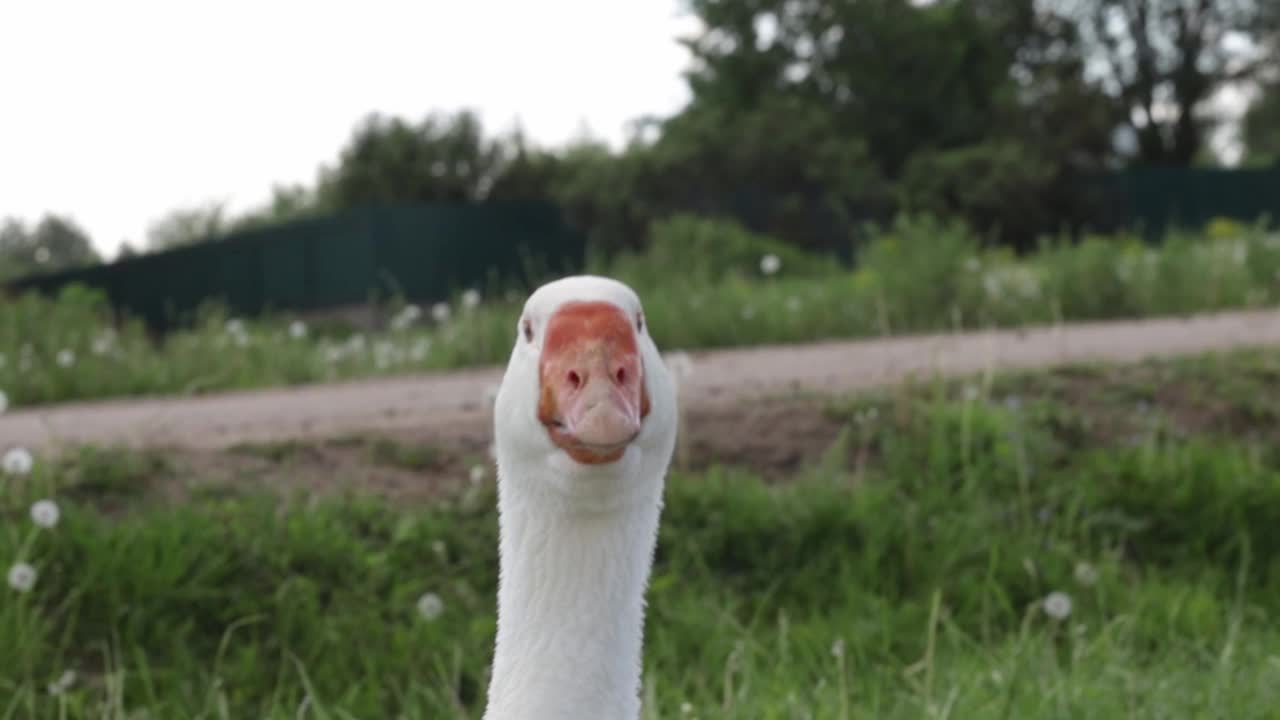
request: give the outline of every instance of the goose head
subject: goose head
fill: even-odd
[[[548,491],[572,498],[611,502],[660,488],[674,448],[677,415],[675,384],[648,331],[638,294],[622,282],[597,276],[572,276],[544,284],[528,297],[516,325],[514,343],[509,363],[495,399],[495,441],[499,470],[505,482],[530,491]]]

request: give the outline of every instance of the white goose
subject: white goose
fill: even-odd
[[[548,283],[529,296],[518,324],[515,345],[495,402],[495,435],[499,482],[500,568],[496,646],[485,720],[634,720],[639,717],[644,601],[655,546],[665,477],[678,431],[674,382],[647,331],[639,297],[625,284],[597,276],[575,276]]]

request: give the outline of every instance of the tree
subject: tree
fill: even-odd
[[[0,227],[0,277],[7,279],[31,273],[56,271],[94,264],[102,261],[87,234],[70,219],[47,213],[30,231],[23,222],[15,218],[7,218]]]
[[[1262,85],[1260,95],[1251,105],[1244,119],[1243,126],[1243,135],[1246,148],[1246,159],[1252,164],[1280,164],[1280,81]]]
[[[1218,120],[1209,111],[1209,103],[1221,89],[1255,79],[1280,62],[1280,5],[1273,0],[1074,0],[1053,5],[1053,13],[1077,25],[1092,67],[1094,80],[1116,99],[1124,113],[1122,119],[1137,137],[1137,160],[1144,164],[1189,167],[1200,154],[1211,125]]]
[[[416,124],[375,114],[368,117],[357,129],[340,155],[337,165],[322,172],[319,189],[320,202],[328,208],[343,209],[367,205],[445,202],[472,202],[483,199],[498,175],[503,159],[502,146],[485,137],[479,118],[468,110],[449,116],[431,115]]]
[[[211,202],[199,207],[185,208],[174,210],[148,227],[147,247],[151,251],[161,251],[214,240],[222,236],[227,232],[228,224],[224,204],[219,202]]]

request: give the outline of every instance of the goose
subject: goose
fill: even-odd
[[[554,280],[536,289],[527,299],[517,324],[514,346],[494,402],[494,438],[498,476],[499,562],[496,641],[484,720],[636,720],[639,716],[645,594],[652,566],[665,480],[677,436],[676,386],[647,329],[639,296],[628,286],[610,278],[580,275]]]

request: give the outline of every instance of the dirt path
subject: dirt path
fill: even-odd
[[[0,448],[17,445],[40,449],[84,443],[211,450],[241,444],[313,439],[373,432],[407,432],[440,443],[483,447],[489,432],[489,393],[500,378],[500,368],[186,398],[163,398],[74,404],[13,411],[0,416]],[[684,381],[683,393],[690,410],[707,418],[725,417],[730,409],[766,396],[841,392],[893,384],[912,374],[969,374],[991,366],[999,369],[1032,368],[1095,360],[1134,361],[1148,356],[1184,354],[1246,346],[1280,345],[1280,311],[1256,311],[1137,322],[1083,324],[1033,330],[920,336],[692,353],[692,373]]]

